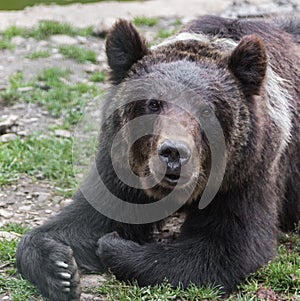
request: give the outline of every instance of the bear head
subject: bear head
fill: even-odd
[[[227,185],[226,181],[238,167],[255,155],[255,145],[259,143],[256,133],[259,129],[256,116],[265,114],[261,99],[265,96],[265,81],[267,69],[267,56],[264,42],[256,35],[245,36],[239,43],[233,44],[225,39],[213,40],[200,34],[194,39],[187,38],[170,40],[151,49],[130,22],[119,20],[107,35],[106,48],[111,80],[114,88],[108,107],[118,105],[117,113],[113,120],[114,133],[124,130],[121,136],[129,147],[120,161],[121,169],[131,169],[138,177],[142,188],[149,196],[160,199],[169,193],[176,187],[178,198],[182,197],[180,192],[189,190],[190,200],[197,199],[205,189],[213,166],[213,151],[220,152],[219,165],[225,160],[226,169],[216,177],[224,177],[223,185]],[[121,154],[123,149],[119,144],[116,153]],[[128,154],[129,164],[123,164]],[[218,163],[214,170],[218,171]],[[131,122],[131,127],[126,125]]]

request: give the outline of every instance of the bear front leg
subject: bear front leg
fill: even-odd
[[[233,234],[231,239],[225,236],[216,236],[196,234],[198,236],[181,239],[170,244],[162,243],[151,243],[143,245],[123,239],[114,233],[109,233],[98,240],[98,248],[96,253],[100,258],[105,267],[113,273],[119,280],[136,280],[142,286],[161,284],[166,278],[172,286],[176,287],[179,285],[186,287],[193,283],[199,286],[217,285],[222,287],[224,292],[231,292],[246,276],[255,271],[263,264],[267,262],[273,255],[272,244],[268,241],[268,246],[264,245],[265,241],[259,239],[256,245],[249,246],[249,241],[253,242],[253,237],[247,237],[247,234],[237,237]]]
[[[174,287],[181,286],[186,287],[193,283],[200,286],[207,285],[222,285],[225,291],[229,291],[242,279],[240,271],[236,273],[233,267],[227,266],[226,260],[222,261],[222,251],[218,252],[211,247],[203,246],[201,240],[188,240],[170,244],[160,243],[153,243],[142,245],[121,238],[115,233],[111,233],[104,236],[98,240],[98,248],[96,253],[100,258],[103,264],[120,280],[137,280],[138,284],[143,286],[159,284],[166,280]]]

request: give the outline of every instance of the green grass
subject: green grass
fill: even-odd
[[[0,50],[6,50],[4,49],[12,50],[14,49],[14,45],[7,39],[3,38],[5,39],[0,39]]]
[[[13,301],[32,301],[34,296],[38,296],[37,289],[31,284],[26,280],[21,277],[17,272],[15,268],[15,257],[17,246],[19,239],[8,240],[4,239],[0,239],[0,264],[3,268],[0,269],[0,294],[4,293],[9,294]],[[0,231],[4,231],[17,233],[22,235],[29,230],[29,229],[19,224],[8,224],[0,228]]]
[[[64,68],[52,67],[54,68],[47,68],[42,71],[37,77],[38,80],[43,81],[50,86],[60,86],[61,84],[61,79],[64,78],[69,78],[67,77],[71,74],[71,70]]]
[[[175,20],[172,24],[173,26],[178,27],[182,25],[182,22],[179,18]]]
[[[25,56],[26,58],[33,59],[43,58],[47,58],[51,55],[50,51],[34,51],[36,52],[32,52],[32,53]]]
[[[12,232],[23,235],[24,234],[30,230],[26,225],[26,227],[20,224],[13,223],[9,223],[2,227],[1,226],[1,231]]]
[[[90,78],[90,81],[95,82],[104,82],[106,77],[104,72],[103,71],[99,71],[94,73],[93,73]]]
[[[300,294],[300,255],[296,252],[288,252],[285,246],[281,246],[278,251],[279,253],[278,258],[257,272],[255,276],[256,281],[263,283],[268,287],[272,287],[274,291],[281,292],[285,294],[290,293],[288,292]]]
[[[30,37],[34,38],[38,40],[48,39],[52,35],[59,34],[63,34],[73,36],[79,35],[80,36],[88,36],[92,35],[93,31],[93,27],[81,28],[75,28],[70,25],[71,24],[54,21],[48,20],[40,21],[38,26],[35,28],[24,28],[15,26],[11,26],[2,33],[4,37],[10,39],[15,36],[22,36],[26,38]]]
[[[18,274],[17,273],[15,269],[9,277],[0,275],[0,293],[9,293],[13,301],[32,301],[34,296],[35,297],[39,296],[36,288],[30,283],[26,280],[24,278],[23,280],[21,276],[14,276]]]
[[[163,29],[159,30],[157,34],[157,38],[158,38],[162,39],[167,38],[171,36],[175,33],[175,30],[174,30]]]
[[[42,71],[37,77],[37,81],[25,82],[24,79],[23,74],[20,72],[14,75],[10,79],[10,86],[6,88],[6,90],[0,93],[0,99],[6,103],[23,102],[36,103],[42,105],[55,117],[61,117],[64,121],[63,128],[68,129],[77,123],[80,119],[82,115],[84,106],[87,102],[93,100],[100,92],[96,86],[91,86],[83,83],[71,84],[65,84],[62,79],[67,80],[71,72],[71,70],[58,68],[50,68]],[[25,93],[19,92],[18,87],[33,86],[33,90]],[[42,82],[50,88],[47,90],[41,90],[37,84],[37,83]]]
[[[73,174],[72,153],[72,140],[53,137],[40,137],[36,135],[26,137],[23,141],[19,138],[13,141],[6,143],[1,143],[0,146],[1,159],[0,164],[0,185],[7,184],[19,179],[24,174],[34,177],[42,174],[44,178],[54,182],[58,190],[70,196],[76,187],[76,181]]]
[[[67,58],[73,59],[80,63],[85,63],[83,62],[89,61],[95,63],[96,63],[97,56],[95,52],[91,50],[89,50],[83,47],[72,45],[63,45],[59,47],[59,52],[62,54]]]
[[[10,27],[3,31],[2,35],[8,39],[10,39],[16,36],[21,36],[25,37],[27,33],[29,30],[25,28],[19,27],[14,25]]]
[[[191,285],[187,290],[181,290],[179,287],[174,289],[167,282],[164,284],[151,287],[140,287],[135,283],[130,284],[123,282],[116,281],[114,277],[110,276],[105,284],[100,286],[94,291],[104,297],[105,300],[124,301],[130,300],[139,301],[153,301],[162,300],[160,301],[175,300],[193,301],[200,300],[219,300],[221,295],[219,290],[215,288],[199,288],[195,286]]]
[[[76,186],[76,182],[73,174],[72,155],[72,140],[58,138],[53,135],[51,131],[59,127],[49,127],[50,136],[40,138],[38,134],[27,137],[23,140],[19,138],[4,144],[0,144],[0,151],[1,155],[0,166],[0,185],[7,184],[17,180],[24,174],[34,177],[42,174],[44,178],[54,182],[60,194],[71,196]],[[85,104],[94,99],[94,97],[100,93],[97,88],[83,83],[71,84],[64,84],[70,73],[70,69],[50,68],[42,71],[33,82],[28,83],[24,82],[24,78],[21,72],[17,73],[10,78],[10,86],[3,92],[0,95],[3,99],[9,98],[19,102],[25,102],[36,103],[44,106],[53,116],[62,118],[63,124],[59,128],[71,129],[81,118]],[[19,92],[18,88],[24,86],[32,86],[33,90],[25,93]],[[42,82],[50,88],[46,90],[40,89],[36,83]]]
[[[133,21],[134,25],[139,26],[145,26],[152,27],[158,24],[158,18],[141,17],[135,17]]]

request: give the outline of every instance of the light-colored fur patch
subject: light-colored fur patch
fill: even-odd
[[[292,98],[288,91],[284,85],[286,81],[277,74],[269,63],[267,70],[266,89],[268,96],[268,105],[269,113],[271,117],[281,133],[281,151],[286,147],[289,142],[291,138],[292,122],[292,117],[291,108]]]
[[[218,48],[231,50],[235,48],[237,46],[237,42],[234,41],[230,39],[221,38],[217,36],[213,36],[211,37],[200,33],[188,32],[182,32],[165,40],[161,43],[157,45],[152,46],[151,49],[154,50],[161,47],[176,43],[176,42],[192,40],[194,41],[198,41],[204,43],[209,43]]]

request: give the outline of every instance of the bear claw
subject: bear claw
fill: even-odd
[[[69,273],[63,272],[58,274],[63,278],[67,279],[71,279],[72,275]]]
[[[68,268],[69,265],[62,261],[56,261],[55,263],[58,267],[67,268]]]

